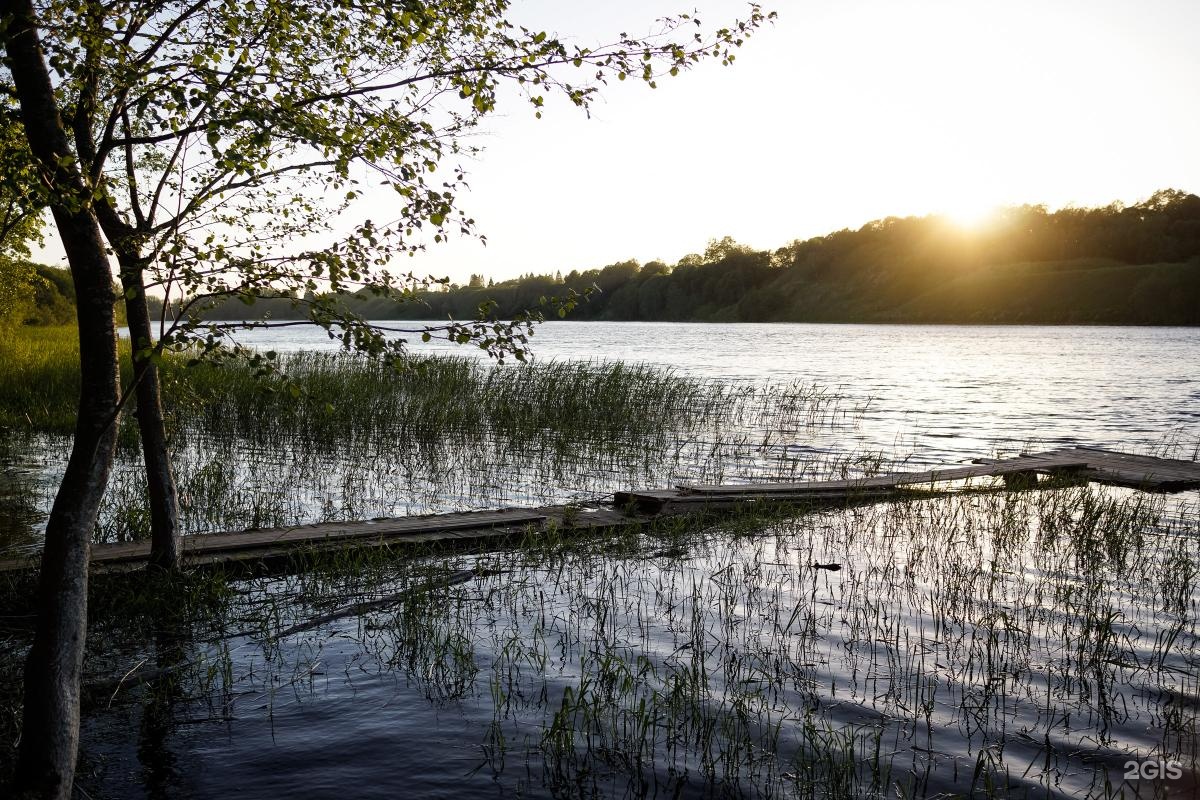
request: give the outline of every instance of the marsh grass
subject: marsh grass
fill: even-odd
[[[400,561],[382,552],[338,554],[291,575],[250,579],[192,576],[176,587],[176,633],[164,640],[160,590],[99,588],[88,666],[94,717],[167,711],[161,749],[186,773],[191,732],[205,720],[222,725],[231,741],[220,756],[234,773],[266,731],[282,735],[319,708],[340,708],[345,717],[324,715],[319,748],[338,748],[368,762],[408,750],[405,791],[437,793],[438,780],[417,778],[421,763],[437,757],[463,793],[508,789],[529,796],[759,796],[764,797],[1133,796],[1120,775],[1129,759],[1168,759],[1194,768],[1197,757],[1197,571],[1200,564],[1200,528],[1161,497],[1093,486],[1026,491],[973,493],[783,516],[744,516],[716,526],[677,522],[646,532],[571,541],[551,537],[485,553],[434,552]],[[463,568],[477,571],[472,581],[404,595],[404,601],[293,633],[296,624],[356,604],[404,593]],[[84,742],[98,789],[129,790],[103,760],[125,751],[103,736]],[[389,738],[364,741],[358,727],[363,714],[387,720],[388,708],[405,709]],[[422,749],[427,733],[448,726],[458,754]],[[184,666],[147,683],[113,681],[161,663]],[[301,763],[309,746],[289,738]],[[143,770],[156,757],[140,743]],[[1140,796],[1163,796],[1164,783]],[[316,774],[293,775],[297,787]]]
[[[510,435],[545,435],[615,439],[634,437],[669,428],[682,419],[715,419],[736,426],[771,419],[774,432],[784,434],[850,414],[839,394],[798,383],[762,387],[750,382],[725,382],[686,377],[671,370],[606,361],[549,361],[496,369],[471,357],[413,356],[385,362],[341,354],[298,352],[271,358],[272,372],[264,374],[248,361],[212,361],[192,366],[187,354],[165,357],[161,378],[173,433],[178,437],[203,432],[274,445],[293,440],[308,446],[338,449],[378,433],[428,439],[492,429]],[[78,394],[78,345],[74,328],[21,328],[0,341],[0,427],[40,432],[70,433]],[[122,341],[126,375],[129,371],[127,342]]]
[[[0,428],[31,430],[67,434],[73,431],[79,387],[78,335],[74,327],[23,327],[5,330],[0,338]]]
[[[1197,763],[1199,534],[1194,496],[1178,501],[1113,488],[1052,486],[1024,492],[979,492],[707,523],[683,519],[651,530],[569,541],[558,531],[485,553],[433,551],[396,558],[384,549],[315,556],[292,575],[252,578],[212,573],[146,581],[106,580],[93,584],[82,773],[89,795],[171,795],[209,785],[217,793],[279,794],[283,778],[298,792],[351,784],[353,765],[382,780],[381,762],[405,778],[386,793],[506,792],[528,796],[747,796],[780,797],[1121,795],[1125,760],[1158,758]],[[854,426],[864,407],[812,386],[708,381],[638,366],[582,361],[493,368],[459,358],[414,359],[402,369],[349,358],[306,354],[279,359],[288,380],[261,381],[242,366],[188,368],[172,361],[164,373],[186,530],[193,532],[466,508],[588,500],[617,488],[730,479],[866,475],[893,467],[880,454],[821,452],[809,437]],[[16,395],[0,461],[20,466],[6,490],[29,544],[50,494],[42,478],[66,450],[53,424],[65,387]],[[134,438],[126,434],[96,541],[143,538],[147,522]],[[0,650],[17,655],[27,645],[33,610],[28,577],[1,590]],[[0,734],[11,744],[19,725],[19,658],[0,658]],[[57,371],[49,347],[16,360],[4,380]],[[264,746],[289,766],[265,771],[253,760]],[[439,579],[469,568],[476,578],[440,587]],[[195,742],[223,765],[216,773],[191,748]],[[322,758],[329,751],[354,754],[336,768]],[[300,630],[307,621],[332,614],[331,622]]]
[[[412,357],[392,364],[337,354],[295,353],[271,359],[277,370],[264,378],[248,361],[189,367],[182,358],[168,358],[161,371],[184,530],[191,533],[502,506],[589,501],[622,488],[671,485],[683,480],[718,481],[731,476],[788,478],[825,468],[816,451],[795,448],[817,432],[853,426],[862,410],[837,393],[802,383],[769,384],[701,379],[647,366],[598,361],[549,362],[500,367],[461,357]],[[47,385],[40,397],[24,394],[12,400],[6,431],[26,437],[25,454],[44,453],[51,463],[64,461],[69,447],[60,425],[74,403],[75,388],[65,379],[49,380],[74,358],[73,340],[61,335],[36,333],[54,346],[22,350],[0,382]],[[149,519],[134,419],[124,415],[118,457],[96,535],[97,542],[138,540],[148,536]],[[52,486],[33,495],[42,512],[49,506]]]

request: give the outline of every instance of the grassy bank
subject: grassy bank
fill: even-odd
[[[41,327],[29,326],[16,326],[4,330],[0,336],[0,426],[14,429],[68,433],[73,430],[79,389],[78,335],[74,326]]]

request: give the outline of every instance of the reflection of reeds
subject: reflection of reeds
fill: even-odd
[[[38,444],[37,439],[21,432],[14,432],[0,428],[0,551],[9,548],[33,548],[41,545],[34,531],[42,521],[45,496],[39,485],[38,471],[34,465],[29,464],[27,456]]]
[[[791,518],[746,518],[703,529],[687,524],[624,537],[565,542],[532,541],[513,550],[391,561],[379,553],[345,553],[294,576],[231,581],[198,577],[180,593],[194,637],[176,681],[185,689],[174,713],[189,719],[237,720],[231,731],[256,730],[290,705],[361,698],[350,721],[331,720],[321,739],[335,745],[354,737],[358,719],[381,698],[404,706],[416,727],[450,709],[481,747],[485,781],[561,794],[587,785],[589,795],[620,797],[644,793],[822,797],[1063,794],[1102,797],[1119,784],[1125,760],[1146,758],[1194,760],[1197,737],[1195,654],[1200,638],[1195,599],[1200,537],[1194,518],[1176,519],[1163,498],[1114,489],[1069,487],[1016,493],[965,494],[833,510]],[[136,592],[98,604],[92,675],[113,695],[112,680],[146,657],[140,625],[149,625],[150,604]],[[356,603],[371,611],[313,627],[301,623]],[[467,568],[477,576],[465,584],[438,580]],[[153,696],[153,686],[117,692],[119,698]],[[841,564],[838,572],[813,569],[814,562]],[[379,608],[380,597],[404,599]]]

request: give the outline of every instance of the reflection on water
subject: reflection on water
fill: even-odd
[[[1087,444],[1145,451],[1178,444],[1187,458],[1200,446],[1200,378],[1191,366],[1200,362],[1200,329],[1051,326],[935,326],[549,322],[539,327],[532,346],[540,359],[603,358],[673,367],[689,374],[726,379],[805,381],[846,396],[853,405],[871,400],[861,426],[852,437],[841,433],[817,442],[820,448],[912,455],[922,463],[954,462],[998,449],[1011,452],[1028,444]],[[301,328],[243,333],[245,343],[279,350],[335,348],[323,332]],[[461,354],[474,352],[435,342],[438,349]]]
[[[173,700],[172,723],[152,753],[139,744],[137,772],[122,733],[162,710],[151,695],[140,720],[128,699],[89,721],[85,739],[102,794],[139,797],[169,765],[171,796],[333,795],[350,785],[360,797],[518,795],[530,797],[932,795],[1105,796],[1120,785],[1126,760],[1159,759],[1194,768],[1197,759],[1198,629],[1193,586],[1200,561],[1200,529],[1161,522],[1161,501],[1127,491],[1077,488],[1009,495],[975,495],[832,511],[756,528],[692,530],[677,538],[597,543],[581,548],[456,557],[446,563],[395,564],[391,578],[301,576],[247,583],[222,612],[226,637],[193,647],[187,690]],[[384,609],[273,638],[271,633],[339,606],[424,584],[426,571],[480,570],[470,583],[410,594]]]
[[[0,429],[0,551],[19,552],[33,550],[40,546],[40,532],[49,503],[48,482],[54,479],[54,469],[48,469],[42,438],[24,435]]]
[[[1120,788],[1125,760],[1177,760],[1195,781],[1200,673],[1196,592],[1200,563],[1197,492],[1162,499],[1120,489],[1076,488],[871,505],[734,529],[691,530],[567,549],[546,548],[239,582],[180,624],[147,616],[94,630],[88,680],[102,688],[85,721],[82,774],[92,797],[326,796],[353,791],[355,796],[828,796],[969,794],[1103,796]],[[720,382],[629,435],[599,419],[562,430],[521,414],[470,428],[365,429],[345,442],[251,435],[232,441],[201,427],[179,431],[175,442],[186,529],[195,532],[333,519],[587,499],[621,488],[703,481],[858,474],[910,463],[947,463],[1034,446],[1075,443],[1193,457],[1200,438],[1199,330],[1169,329],[603,324],[547,324],[536,340],[542,359],[599,356],[663,364]],[[123,449],[98,536],[109,541],[143,536],[147,526],[135,448]],[[66,443],[38,438],[0,454],[0,464],[23,464],[21,497],[36,518]],[[469,583],[409,595],[382,610],[355,614],[276,640],[271,632],[465,568],[482,570]],[[280,350],[309,345],[304,333],[254,340]],[[117,683],[138,664],[161,674],[152,684]]]

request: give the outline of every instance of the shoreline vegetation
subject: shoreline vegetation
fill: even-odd
[[[296,791],[349,777],[387,757],[393,769],[375,773],[378,791],[433,797],[448,773],[464,795],[503,790],[541,799],[585,792],[595,797],[763,795],[804,798],[879,796],[1010,796],[1054,792],[1097,798],[1121,796],[1127,761],[1193,764],[1197,731],[1191,663],[1198,639],[1195,593],[1200,547],[1194,515],[1179,515],[1166,497],[1105,487],[1067,485],[977,493],[671,524],[639,534],[530,539],[482,552],[349,551],[315,558],[291,574],[251,576],[214,572],[97,579],[90,584],[79,789],[94,797],[216,796]],[[594,489],[719,452],[706,469],[745,472],[736,454],[767,446],[760,432],[850,424],[861,411],[814,387],[780,386],[769,392],[616,362],[561,362],[493,367],[456,357],[418,358],[407,372],[342,354],[281,355],[291,381],[264,385],[245,364],[189,367],[169,356],[162,371],[187,532],[383,514],[381,498],[421,487],[471,501],[476,487],[507,503],[554,482]],[[0,339],[0,446],[25,447],[15,427],[42,430],[36,442],[62,451],[58,408],[70,410],[73,329],[24,328],[23,362],[14,357],[14,338]],[[28,577],[7,577],[0,588],[0,763],[10,756],[20,725],[19,670],[35,608]],[[96,541],[145,537],[148,523],[135,428],[126,422]],[[884,465],[823,463],[801,469],[877,471]],[[332,771],[318,752],[354,752]],[[436,756],[439,774],[413,766]]]
[[[483,302],[494,301],[493,315],[501,319],[540,305],[541,299],[596,289],[569,314],[569,320],[606,321],[770,322],[996,324],[1200,325],[1200,196],[1166,188],[1135,205],[1047,210],[1045,206],[1010,207],[979,228],[966,228],[939,216],[888,218],[767,251],[756,251],[726,237],[676,263],[624,261],[597,269],[521,277],[496,283],[476,274],[466,285],[447,284],[403,302],[361,294],[345,296],[348,309],[366,320],[472,319]],[[293,296],[259,298],[251,307],[231,298],[205,311],[201,318],[212,321],[304,318],[305,306]]]
[[[680,477],[719,480],[723,470],[750,474],[804,469],[781,450],[768,460],[762,430],[779,439],[824,426],[852,425],[862,410],[840,395],[802,382],[755,383],[697,378],[669,370],[611,361],[550,361],[500,367],[465,356],[406,356],[399,365],[346,354],[301,352],[276,356],[274,375],[265,377],[246,359],[188,365],[187,355],[166,354],[161,365],[167,427],[181,492],[181,526],[185,534],[489,507],[571,502],[661,480],[681,469]],[[74,400],[79,390],[77,343],[73,329],[25,327],[0,343],[0,446],[16,453],[37,450],[48,464],[62,458],[74,424]],[[125,541],[149,537],[149,519],[144,474],[138,468],[139,441],[134,408],[123,415],[118,437],[118,461],[93,541]],[[35,523],[9,543],[23,546],[38,541]],[[131,373],[126,341],[121,352],[126,377]],[[48,496],[33,504],[48,508]]]
[[[286,575],[186,573],[91,581],[78,788],[94,797],[271,794],[347,778],[387,757],[395,768],[375,774],[380,792],[437,795],[448,773],[464,795],[506,790],[541,799],[585,792],[594,797],[761,795],[802,798],[953,795],[998,797],[1055,792],[1096,798],[1121,796],[1127,761],[1191,765],[1198,735],[1190,663],[1198,640],[1195,587],[1200,571],[1200,542],[1194,514],[1182,513],[1164,496],[1103,487],[1060,485],[737,517],[715,523],[698,519],[604,537],[549,536],[482,551],[351,551],[314,558]],[[865,410],[815,386],[708,381],[661,369],[609,362],[550,362],[496,367],[453,355],[413,359],[408,370],[344,354],[281,354],[283,376],[263,381],[245,361],[187,367],[184,356],[166,355],[162,375],[186,533],[419,512],[422,503],[519,504],[562,485],[592,493],[682,469],[716,481],[724,474],[864,474],[888,468],[882,463],[763,459],[775,440],[804,441],[805,432],[852,424]],[[65,455],[79,372],[74,328],[25,326],[0,341],[0,457],[35,450],[48,470]],[[8,576],[0,591],[0,764],[11,758],[20,726],[19,675],[35,609],[29,576]],[[135,424],[127,412],[95,542],[146,538],[150,527]],[[30,485],[0,486],[0,521],[31,525],[16,546],[38,547],[35,525],[50,498]],[[316,751],[354,752],[333,773]],[[436,756],[438,775],[412,766]]]
[[[280,792],[280,773],[296,787],[345,777],[304,771],[312,746],[355,753],[348,774],[394,756],[401,742],[414,763],[436,756],[465,793],[506,790],[530,796],[759,795],[816,797],[1068,794],[1119,797],[1129,761],[1192,767],[1198,731],[1194,706],[1200,537],[1194,512],[1161,496],[1105,487],[1064,485],[875,503],[713,521],[689,520],[640,534],[535,540],[484,552],[342,552],[286,575],[182,574],[90,582],[78,788],[97,798]],[[855,424],[867,407],[817,386],[709,380],[621,362],[539,362],[499,367],[456,356],[408,357],[405,368],[344,354],[277,355],[278,373],[264,377],[246,360],[187,366],[187,355],[165,354],[161,369],[184,530],[187,534],[544,501],[586,503],[623,485],[766,475],[777,478],[862,475],[888,469],[883,454],[834,455],[778,446]],[[52,494],[43,478],[66,462],[79,387],[78,339],[71,325],[10,324],[0,338],[0,462],[18,465],[0,475],[0,548],[37,549]],[[0,580],[0,783],[8,777],[21,726],[20,674],[37,608],[30,575]],[[119,430],[114,469],[91,541],[145,540],[151,522],[133,408]],[[437,795],[441,779],[405,775],[398,792]],[[713,272],[753,255],[730,253],[690,274]],[[264,769],[259,743],[270,741],[272,756],[295,770]],[[364,741],[363,722],[389,732]],[[304,710],[322,713],[316,738]],[[131,374],[128,342],[122,342],[122,372]]]
[[[401,300],[361,293],[343,295],[346,310],[365,320],[473,320],[488,303],[488,317],[508,320],[525,311],[544,308],[547,297],[581,296],[566,321],[712,322],[777,322],[877,324],[1200,326],[1200,196],[1167,189],[1136,205],[1050,211],[1043,206],[1010,207],[977,229],[967,229],[941,217],[891,217],[768,251],[756,251],[727,238],[711,241],[704,254],[690,254],[676,263],[625,261],[599,268],[546,275],[527,274],[498,283],[476,274],[466,285],[440,284]],[[22,261],[21,266],[34,274],[20,308],[7,314],[11,324],[50,326],[74,323],[74,293],[66,270]],[[307,319],[309,296],[269,295],[255,298],[219,300],[198,314],[201,320],[215,322]],[[148,297],[152,320],[164,315],[160,298]]]

